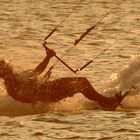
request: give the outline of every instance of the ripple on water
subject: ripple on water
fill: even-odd
[[[69,121],[64,121],[59,119],[53,118],[37,118],[32,120],[33,121],[44,122],[53,123],[57,123],[60,124],[58,123],[67,124],[72,123]]]
[[[129,133],[133,132],[131,133],[136,133],[140,132],[140,131],[135,130],[131,129],[123,128],[118,128],[120,129],[113,131],[116,132],[131,132]]]

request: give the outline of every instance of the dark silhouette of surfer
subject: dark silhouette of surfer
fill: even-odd
[[[39,80],[38,78],[40,74],[44,71],[48,64],[50,59],[54,56],[56,55],[54,51],[50,49],[46,48],[46,51],[47,55],[43,60],[35,69],[23,71],[24,72],[15,72],[12,65],[8,62],[5,60],[0,60],[0,77],[2,77],[5,81],[5,86],[8,94],[16,100],[17,100],[24,103],[30,103],[34,104],[38,101],[45,102],[50,102],[50,103],[54,102],[58,102],[63,99],[68,97],[72,97],[73,95],[77,93],[81,93],[87,98],[90,100],[94,101],[99,105],[105,110],[114,110],[119,106],[121,102],[127,94],[127,93],[121,95],[121,92],[112,97],[106,97],[100,94],[95,90],[87,79],[88,78],[82,77],[65,77],[50,81],[46,80]]]

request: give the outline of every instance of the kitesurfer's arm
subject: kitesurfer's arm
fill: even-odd
[[[51,58],[57,54],[52,50],[47,48],[46,47],[46,51],[47,55],[44,59],[34,70],[35,73],[40,74],[44,71],[48,64]]]

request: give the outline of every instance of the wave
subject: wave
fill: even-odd
[[[0,98],[0,115],[24,115],[31,114],[44,113],[50,111],[78,111],[84,109],[85,110],[91,109],[95,109],[99,108],[99,106],[93,102],[86,99],[83,95],[79,94],[77,94],[70,98],[64,99],[58,103],[46,103],[44,104],[38,103],[35,107],[31,104],[22,103],[15,100],[8,96],[4,87],[1,84],[0,89],[0,93],[1,91]],[[101,93],[105,95],[106,96],[112,96],[120,91],[124,92],[130,89],[130,93],[122,102],[122,104],[123,108],[128,109],[139,109],[140,107],[140,94],[139,96],[140,88],[140,56],[134,56],[127,65],[123,66],[123,68],[116,73],[112,74],[110,82],[102,89]]]

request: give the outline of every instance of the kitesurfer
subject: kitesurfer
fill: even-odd
[[[127,94],[120,95],[122,94],[120,93],[119,93],[112,97],[106,97],[98,93],[93,87],[87,79],[88,78],[82,77],[65,77],[50,81],[46,80],[39,80],[38,78],[43,71],[44,71],[48,64],[51,58],[56,55],[54,51],[50,49],[46,48],[46,51],[47,55],[43,60],[35,69],[23,71],[24,72],[15,72],[12,66],[8,61],[4,60],[0,60],[0,77],[2,77],[5,81],[5,86],[8,94],[16,100],[17,100],[24,103],[30,103],[34,104],[38,101],[45,102],[50,102],[50,103],[54,102],[58,102],[63,99],[68,97],[72,97],[73,95],[77,93],[81,93],[87,98],[90,100],[94,101],[102,107],[103,109],[108,110],[115,110],[120,104],[123,99]]]

